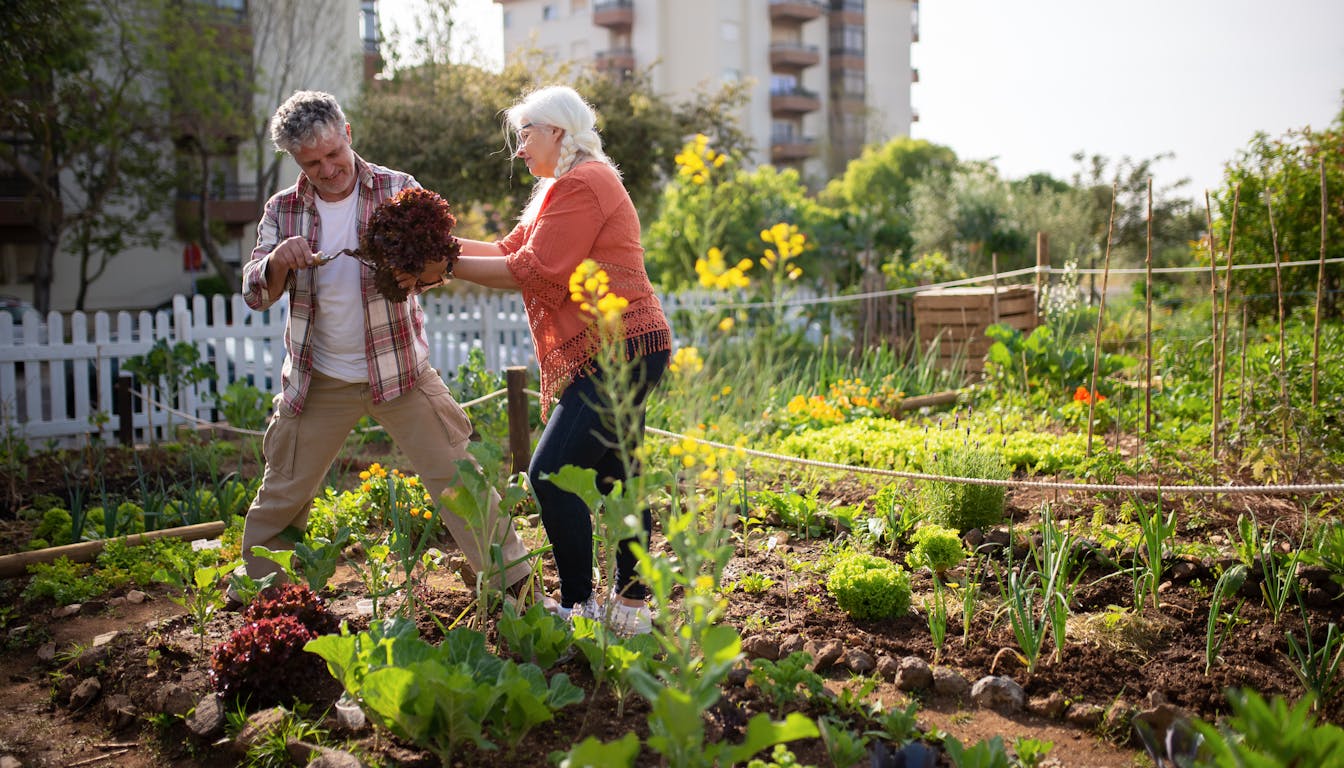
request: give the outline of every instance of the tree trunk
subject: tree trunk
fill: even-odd
[[[198,142],[197,145],[200,162],[199,217],[199,241],[203,251],[210,262],[226,285],[233,285],[239,281],[232,268],[224,259],[212,235],[208,210],[208,204],[210,200],[210,157],[207,148]]]

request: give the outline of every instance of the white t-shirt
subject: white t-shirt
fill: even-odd
[[[316,297],[318,306],[311,331],[313,344],[313,364],[315,369],[328,376],[348,382],[368,382],[368,365],[365,344],[365,310],[363,304],[360,279],[362,264],[352,256],[340,256],[333,261],[316,268]],[[319,249],[326,254],[332,254],[348,248],[352,250],[358,247],[357,223],[358,193],[356,188],[343,201],[325,202],[320,196],[315,198],[319,221]]]

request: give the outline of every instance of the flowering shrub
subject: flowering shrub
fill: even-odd
[[[374,269],[375,285],[380,294],[391,301],[404,302],[409,293],[397,284],[395,269],[415,275],[423,272],[427,264],[447,259],[450,271],[460,252],[460,244],[451,233],[456,221],[447,203],[436,193],[420,188],[407,188],[382,203],[374,212],[360,237],[359,248],[355,255]]]
[[[732,461],[741,462],[745,456],[745,437],[738,438],[736,448],[730,449],[713,446],[702,442],[706,434],[704,425],[686,430],[686,436],[667,448],[675,466],[689,474],[694,473],[699,483],[706,485],[711,485],[721,480],[728,486],[736,483],[738,475],[734,468],[724,466]]]
[[[697,259],[694,266],[699,284],[703,287],[726,291],[738,288],[748,288],[752,280],[745,274],[753,267],[753,261],[743,258],[732,266],[728,266],[721,250],[717,247],[711,247],[708,251],[706,257]]]
[[[869,417],[897,417],[905,394],[893,386],[894,374],[887,374],[874,386],[857,379],[844,379],[831,384],[826,395],[794,395],[779,414],[772,408],[763,413],[767,423],[774,421],[794,432],[842,424],[855,419]]]
[[[318,635],[336,631],[339,623],[336,617],[330,612],[322,598],[306,585],[294,583],[283,583],[266,589],[258,594],[257,598],[244,609],[243,618],[250,622],[286,616],[294,618]]]
[[[869,620],[897,617],[908,612],[911,601],[911,589],[908,574],[897,565],[881,557],[851,551],[837,562],[827,581],[827,590],[834,597],[841,608],[856,619]]]
[[[616,333],[621,326],[622,314],[629,303],[628,299],[611,292],[609,275],[593,259],[587,259],[580,263],[570,277],[569,286],[572,301],[579,304],[581,311],[592,318],[604,332]]]
[[[248,697],[251,704],[269,704],[281,701],[298,681],[322,674],[323,664],[320,658],[303,650],[304,645],[318,635],[295,617],[285,615],[249,622],[236,630],[212,651],[209,677],[215,690],[226,697]]]
[[[361,481],[360,491],[364,498],[364,506],[371,511],[373,520],[389,522],[397,515],[406,515],[417,519],[430,520],[434,518],[435,501],[422,485],[418,477],[404,475],[399,469],[388,470],[376,462],[358,474]]]

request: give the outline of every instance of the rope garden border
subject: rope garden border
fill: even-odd
[[[974,485],[1103,493],[1109,492],[1154,493],[1169,495],[1225,494],[1242,495],[1291,495],[1344,492],[1344,483],[1321,483],[1274,485],[1189,485],[1090,483],[1009,479],[1002,480],[951,476],[867,467],[815,460],[741,447],[646,426],[645,432],[656,437],[672,440],[688,440],[718,449],[730,450],[754,457],[815,468],[912,480],[943,482]],[[198,425],[255,436],[265,435],[262,431],[240,429],[224,423],[207,422],[179,410],[170,408],[135,391],[136,397]],[[507,389],[500,389],[461,404],[466,409],[507,394]],[[524,388],[524,394],[539,398],[540,392]]]

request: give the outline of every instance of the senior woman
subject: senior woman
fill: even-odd
[[[464,240],[452,276],[491,288],[522,291],[540,370],[544,428],[527,471],[560,576],[560,599],[555,612],[566,618],[575,614],[606,621],[613,630],[628,635],[651,631],[646,587],[636,579],[632,538],[618,543],[616,558],[616,582],[605,609],[598,602],[593,583],[593,522],[585,502],[544,478],[567,464],[596,470],[600,481],[627,480],[624,460],[614,445],[638,442],[639,434],[618,441],[603,416],[610,408],[598,383],[603,373],[594,358],[602,332],[593,315],[571,297],[570,278],[582,262],[591,260],[608,275],[610,292],[629,302],[620,310],[625,353],[633,371],[629,379],[641,434],[646,398],[665,372],[671,345],[670,328],[645,269],[638,216],[613,162],[603,152],[593,109],[571,87],[549,86],[532,92],[505,113],[517,141],[516,154],[538,181],[517,226],[499,242]],[[405,281],[436,282],[445,266],[441,264],[418,276],[406,276]],[[645,508],[641,520],[646,535],[652,527],[652,514]]]

